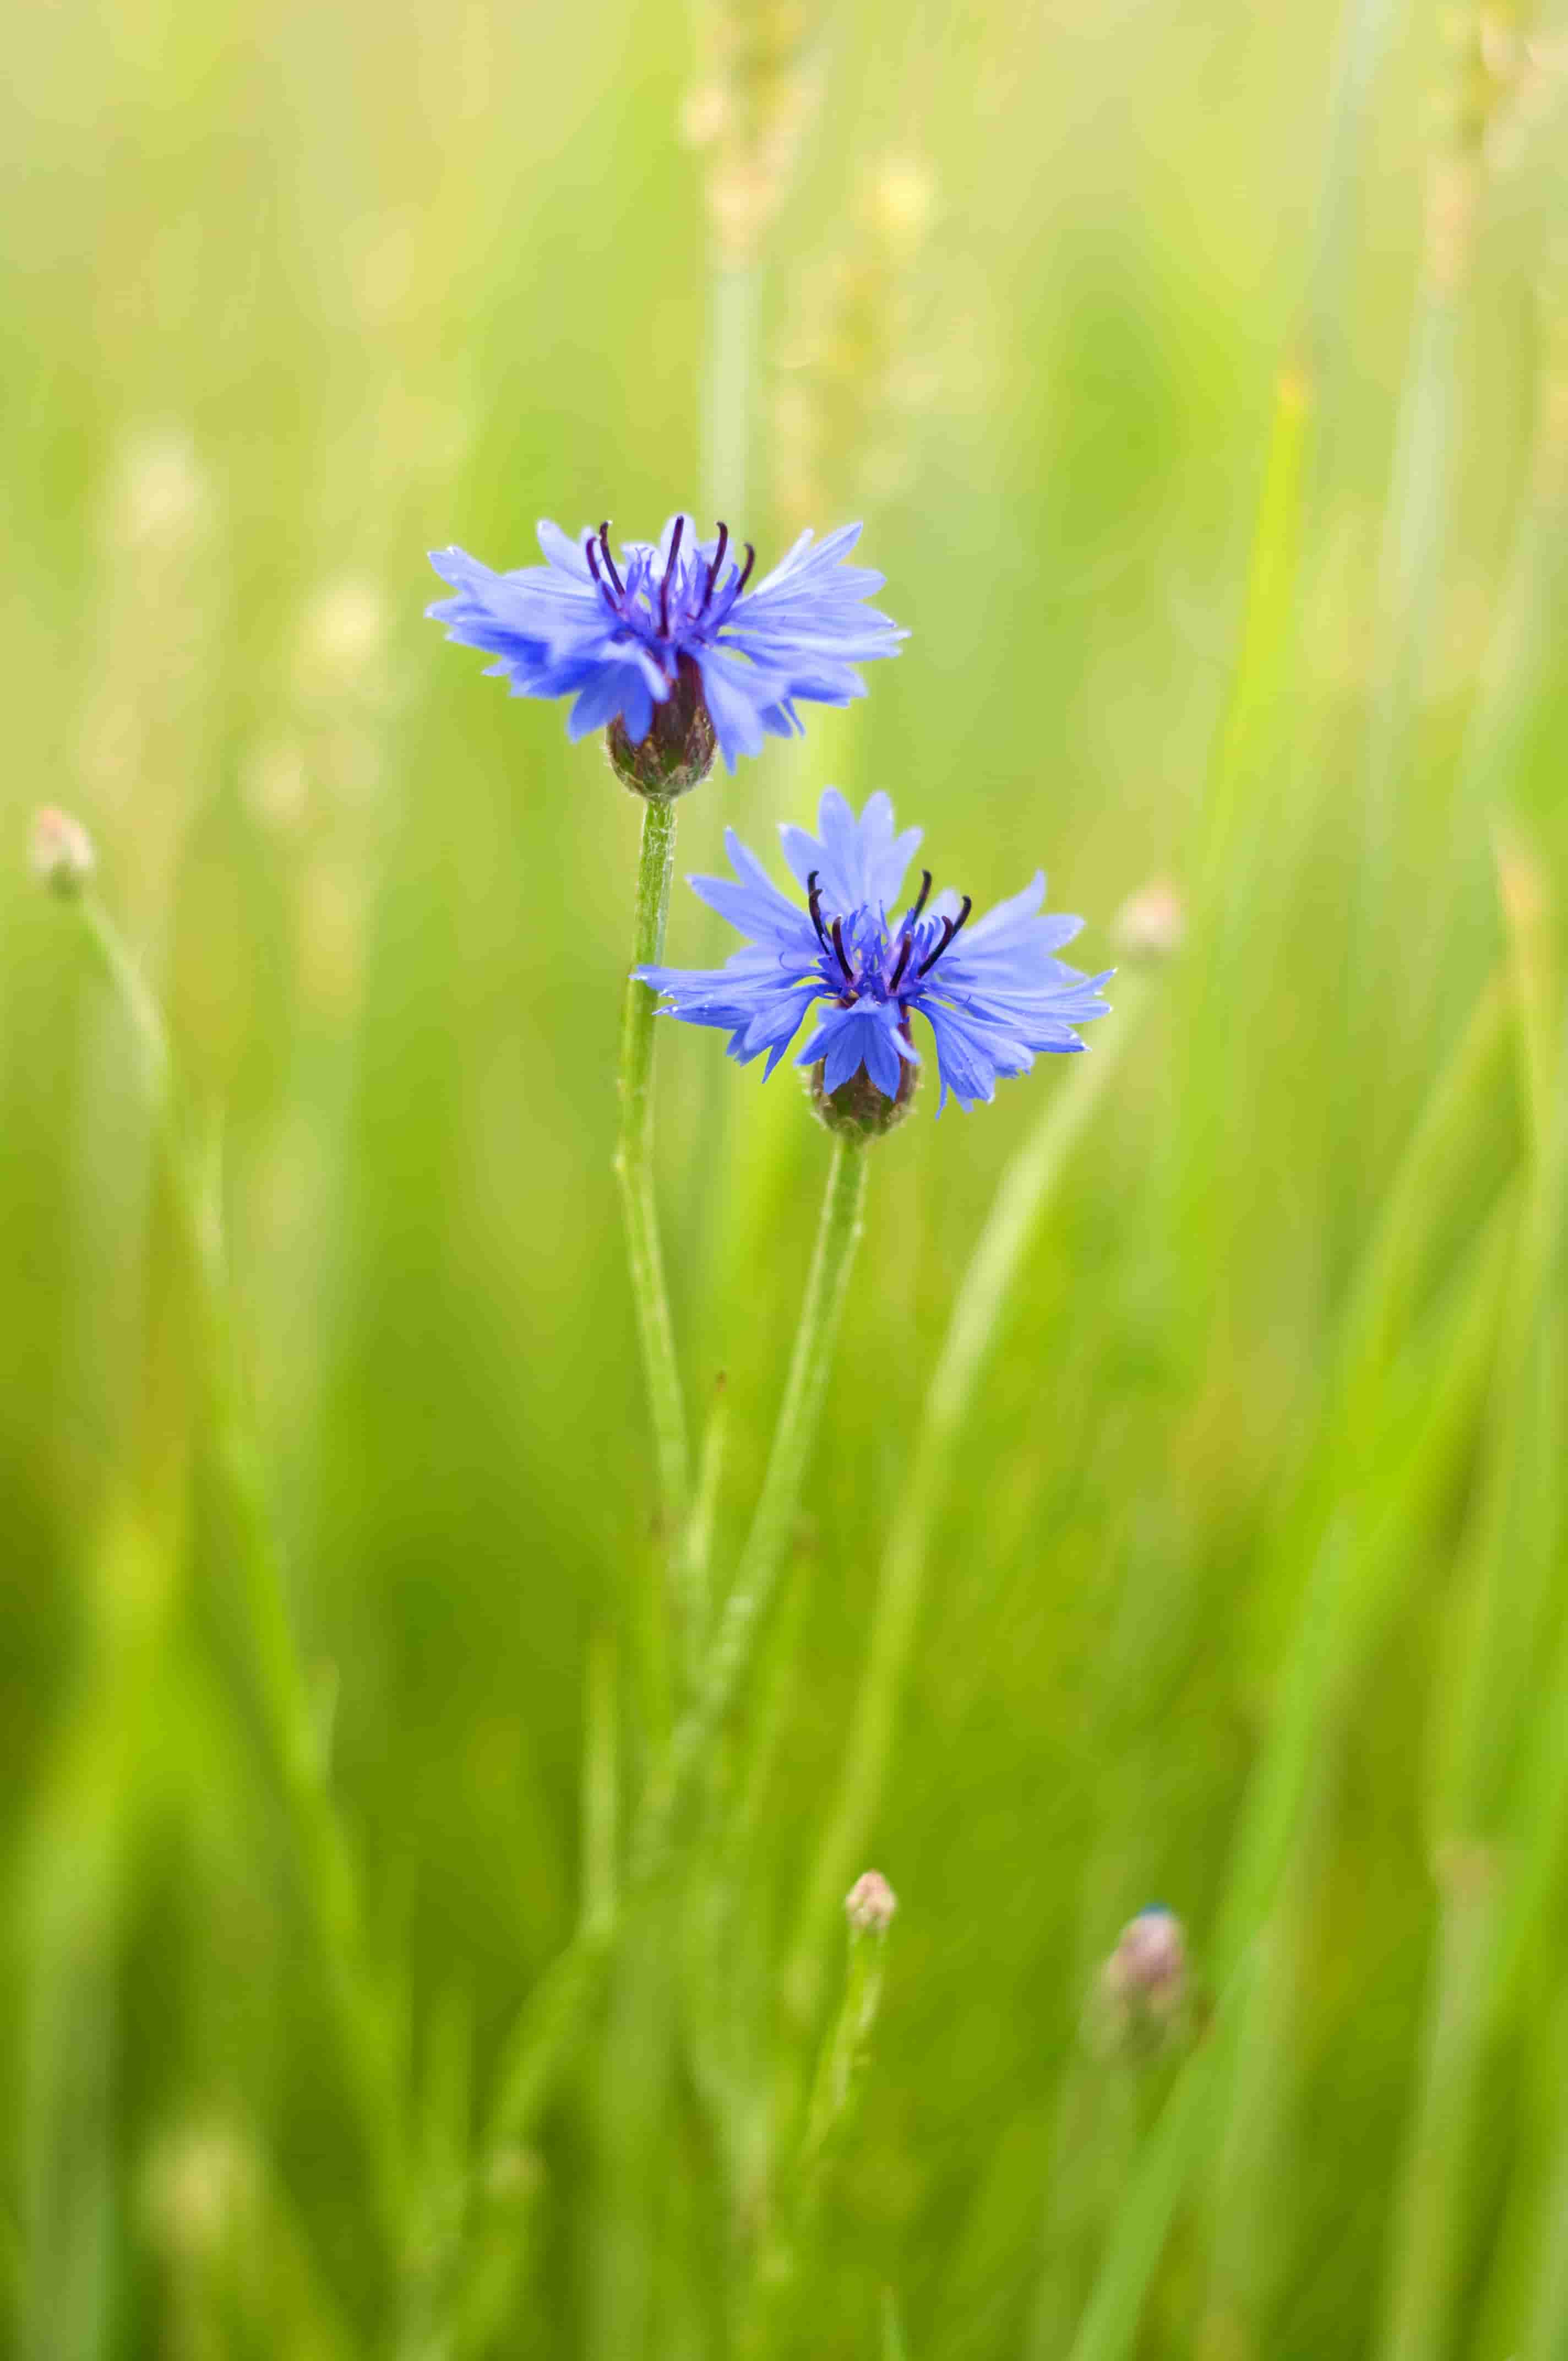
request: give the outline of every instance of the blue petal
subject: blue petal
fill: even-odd
[[[593,587],[592,575],[583,546],[587,533],[575,542],[558,526],[549,520],[540,520],[536,526],[536,538],[548,564],[563,572]]]

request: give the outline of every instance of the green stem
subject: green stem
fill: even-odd
[[[676,1553],[675,1574],[685,1649],[683,1675],[688,1687],[698,1682],[708,1637],[712,1551],[725,1459],[729,1423],[729,1401],[726,1378],[721,1371],[715,1384],[699,1457],[696,1485],[691,1510]]]
[[[744,263],[716,267],[710,280],[710,309],[703,417],[704,490],[707,507],[715,513],[744,515],[748,506],[751,397],[761,274],[756,265]]]
[[[1140,2154],[1117,2215],[1096,2282],[1067,2361],[1125,2361],[1135,2347],[1146,2292],[1189,2179],[1213,2136],[1237,2025],[1254,1971],[1251,1960],[1244,1960],[1221,1997],[1206,2037],[1183,2065],[1154,2129]]]
[[[629,977],[625,991],[620,1068],[620,1123],[615,1165],[621,1198],[630,1274],[659,1468],[660,1493],[667,1531],[673,1537],[679,1530],[688,1490],[688,1452],[685,1416],[663,1273],[652,1173],[654,1021],[658,997],[647,985]],[[645,799],[636,896],[633,965],[655,964],[662,959],[674,860],[676,818],[673,798]]]
[[[256,1695],[293,1839],[300,1880],[344,2067],[358,2118],[372,2194],[390,2255],[400,2252],[403,2219],[400,2111],[392,2053],[364,1958],[358,1891],[352,1859],[327,1781],[309,1681],[293,1636],[281,1562],[272,1528],[236,1346],[217,1193],[192,1147],[161,1011],[107,914],[90,897],[79,908],[101,968],[137,1034],[147,1072],[159,1147],[191,1264],[201,1328],[213,1464],[224,1488]]]
[[[576,2040],[633,1913],[665,1867],[681,1813],[710,1745],[738,1695],[777,1584],[806,1467],[816,1433],[847,1285],[861,1232],[865,1186],[863,1145],[841,1136],[835,1138],[827,1191],[795,1345],[761,1496],[740,1565],[693,1699],[675,1728],[661,1775],[641,1802],[632,1837],[631,1868],[613,1912],[582,1927],[526,2001],[504,2055],[486,2147],[491,2159],[527,2136]]]
[[[762,2232],[740,2347],[748,2361],[761,2361],[779,2348],[793,2349],[792,2324],[802,2296],[801,2262],[816,2248],[831,2176],[854,2125],[870,2063],[872,2038],[880,2007],[884,1971],[885,1929],[852,1929],[839,2012],[818,2055],[808,2100],[790,2147],[789,2162],[782,2177],[776,2220]]]
[[[816,2016],[838,1905],[865,1845],[880,1799],[894,1741],[899,1698],[917,1621],[934,1523],[946,1499],[960,1431],[1049,1194],[1118,1066],[1146,999],[1146,981],[1132,972],[1122,983],[1112,1030],[1049,1103],[1029,1139],[1008,1165],[956,1299],[948,1332],[931,1378],[899,1505],[883,1557],[867,1659],[835,1801],[820,1839],[783,1979],[786,2004],[796,2025],[808,2028]]]
[[[865,1185],[864,1144],[843,1133],[834,1138],[828,1179],[803,1309],[763,1484],[745,1546],[693,1702],[676,1728],[663,1778],[648,1797],[638,1845],[638,1864],[643,1874],[653,1874],[694,1774],[736,1698],[775,1591],[816,1433],[850,1268],[861,1231]]]

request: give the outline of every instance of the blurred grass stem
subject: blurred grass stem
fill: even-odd
[[[293,1839],[300,1882],[346,2080],[354,2103],[378,2224],[391,2257],[399,2257],[403,2235],[402,2134],[393,2056],[364,1957],[359,1894],[351,1854],[327,1781],[310,1680],[299,1655],[239,1360],[214,1173],[194,1148],[160,1008],[105,910],[89,895],[77,906],[103,973],[133,1028],[144,1060],[159,1148],[189,1259],[202,1334],[213,1462],[226,1498],[255,1691]]]
[[[1032,1135],[1005,1168],[984,1227],[956,1296],[947,1333],[931,1378],[881,1572],[869,1651],[836,1797],[823,1827],[784,1971],[785,2004],[795,2026],[808,2028],[817,2014],[836,1912],[875,1817],[894,1740],[899,1699],[916,1628],[934,1528],[949,1489],[955,1451],[982,1370],[994,1346],[1044,1207],[1120,1063],[1147,1000],[1147,977],[1129,971],[1118,982],[1116,1013],[1105,1038],[1052,1095]]]
[[[779,1580],[819,1418],[848,1283],[863,1225],[866,1154],[863,1144],[840,1135],[834,1137],[825,1198],[797,1334],[761,1494],[743,1551],[693,1699],[677,1722],[661,1770],[643,1797],[632,1834],[630,1871],[616,1905],[588,1917],[526,2000],[502,2062],[487,2145],[492,2158],[526,2136],[571,2050],[637,1904],[650,1893],[667,1865],[679,1822],[698,1774],[740,1693]]]
[[[1146,2294],[1190,2174],[1214,2134],[1234,2048],[1254,1973],[1253,1961],[1244,1959],[1221,1999],[1212,2026],[1183,2066],[1154,2130],[1144,2147],[1113,2224],[1105,2257],[1068,2361],[1121,2361],[1135,2349]]]
[[[702,438],[705,501],[710,514],[747,511],[750,491],[750,436],[761,273],[753,262],[717,263],[711,277],[707,362],[703,397]]]
[[[649,1796],[634,1861],[644,1875],[652,1873],[700,1763],[737,1698],[778,1584],[820,1414],[848,1282],[863,1225],[867,1153],[863,1144],[839,1134],[834,1137],[825,1198],[803,1307],[763,1483],[745,1544],[693,1703],[675,1730],[663,1777]]]

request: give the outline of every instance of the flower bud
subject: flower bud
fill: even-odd
[[[845,1911],[852,1934],[872,1933],[880,1937],[885,1933],[897,1908],[896,1896],[885,1878],[879,1872],[868,1871],[858,1879],[845,1898]]]
[[[1118,955],[1133,966],[1161,964],[1180,950],[1184,936],[1185,917],[1179,895],[1170,881],[1158,878],[1140,889],[1124,903],[1113,924],[1113,938]]]
[[[192,2121],[169,2129],[154,2140],[142,2170],[139,2195],[143,2224],[151,2244],[166,2258],[191,2266],[212,2261],[239,2232],[253,2214],[261,2178],[254,2150],[242,2131],[224,2121]]]
[[[648,799],[674,799],[700,784],[711,767],[717,745],[715,729],[705,701],[700,673],[690,656],[681,655],[674,685],[665,701],[654,706],[651,728],[640,742],[631,741],[620,718],[611,722],[605,736],[609,759],[619,778],[630,790]]]
[[[902,1060],[897,1094],[890,1100],[872,1081],[863,1066],[846,1082],[829,1094],[823,1086],[824,1066],[820,1061],[809,1069],[807,1085],[814,1110],[826,1127],[835,1133],[863,1140],[883,1137],[902,1123],[911,1108],[917,1085],[919,1066]]]
[[[91,877],[95,865],[93,844],[83,826],[71,815],[54,807],[41,807],[33,821],[29,851],[30,863],[34,876],[42,886],[65,898],[77,895]]]
[[[1186,1937],[1181,1921],[1166,1907],[1152,1905],[1138,1913],[1123,1929],[1115,1946],[1098,1973],[1092,2012],[1098,2046],[1110,2052],[1132,2053],[1159,2049],[1179,2033],[1185,2017],[1188,1992]]]

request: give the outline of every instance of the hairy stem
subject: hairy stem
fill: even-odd
[[[487,2144],[490,2158],[527,2136],[574,2046],[631,1916],[666,1867],[681,1815],[711,1744],[738,1697],[777,1584],[820,1413],[845,1295],[862,1224],[865,1173],[863,1144],[841,1136],[835,1138],[825,1199],[798,1330],[762,1488],[741,1560],[692,1700],[675,1728],[661,1774],[643,1798],[633,1832],[630,1870],[614,1910],[584,1926],[526,2000],[504,2054]]]
[[[620,1067],[620,1120],[615,1168],[620,1192],[629,1261],[658,1462],[661,1501],[667,1534],[675,1535],[684,1513],[689,1482],[686,1422],[663,1272],[652,1176],[654,1021],[657,996],[647,985],[630,977],[625,987]],[[633,965],[656,964],[663,955],[677,822],[673,799],[645,799],[636,895]]]

